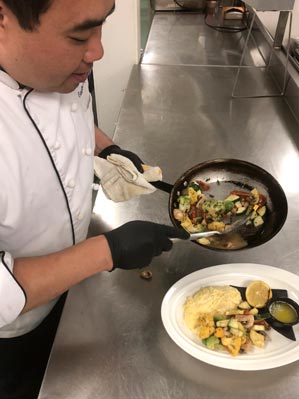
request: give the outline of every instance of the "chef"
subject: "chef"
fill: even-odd
[[[67,290],[84,279],[97,273],[118,268],[129,269],[147,266],[154,257],[172,248],[171,237],[186,238],[186,234],[172,227],[144,221],[133,221],[101,235],[86,239],[91,213],[91,199],[93,179],[93,155],[98,154],[103,158],[114,152],[129,158],[140,171],[141,161],[138,156],[117,146],[101,130],[94,126],[91,99],[87,82],[94,61],[101,59],[103,55],[101,40],[102,26],[114,9],[114,0],[0,0],[0,176],[1,180],[0,193],[0,399],[36,399],[38,393]]]

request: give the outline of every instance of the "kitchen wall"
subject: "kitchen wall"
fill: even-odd
[[[103,59],[95,63],[94,68],[94,81],[97,110],[97,114],[99,127],[112,137],[115,129],[115,127],[129,77],[133,65],[139,62],[140,54],[140,0],[116,0],[116,8],[114,13],[108,17],[107,21],[103,26],[103,44],[105,53]]]

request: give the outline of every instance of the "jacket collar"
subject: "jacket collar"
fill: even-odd
[[[16,90],[23,89],[24,87],[16,81],[9,75],[5,72],[1,66],[0,67],[0,82],[9,87]]]

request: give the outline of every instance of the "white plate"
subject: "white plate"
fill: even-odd
[[[201,340],[186,327],[183,320],[183,305],[187,297],[192,295],[202,287],[213,285],[228,285],[245,286],[254,279],[262,280],[269,284],[271,288],[282,289],[287,289],[289,297],[299,303],[299,278],[297,275],[275,267],[257,264],[239,263],[227,264],[210,267],[194,272],[181,279],[170,288],[163,299],[161,311],[162,319],[165,329],[174,342],[186,352],[196,358],[212,365],[224,368],[236,370],[261,370],[274,368],[291,363],[299,359],[299,342],[290,340],[283,336],[273,329],[269,332],[270,340],[264,349],[254,348],[252,352],[234,357],[229,354],[213,351],[206,348],[201,342]],[[295,325],[294,330],[296,338],[299,339],[299,325]]]

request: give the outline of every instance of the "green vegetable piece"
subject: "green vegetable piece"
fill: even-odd
[[[222,319],[224,320],[220,320],[216,321],[216,326],[219,327],[227,327],[230,320],[231,319]]]
[[[234,202],[240,199],[240,197],[236,195],[232,194],[228,196],[225,200],[226,201],[230,201]]]
[[[254,226],[257,227],[261,226],[264,222],[262,217],[259,215],[255,217],[253,221]]]
[[[233,209],[234,205],[234,202],[230,201],[226,201],[228,200],[224,201],[224,205],[225,209],[226,212],[231,211],[229,210]]]
[[[207,230],[206,227],[199,223],[200,224],[193,225],[193,227],[192,232],[195,233],[205,232]]]
[[[247,209],[247,208],[242,206],[238,208],[236,212],[237,215],[240,215],[245,213]]]
[[[209,337],[202,340],[202,341],[208,348],[209,349],[213,350],[216,349],[215,346],[220,344],[220,342],[219,338],[213,335]]]
[[[189,187],[193,188],[195,191],[200,191],[200,187],[197,183],[193,182],[192,181],[189,185]]]
[[[184,212],[186,212],[190,210],[191,202],[190,198],[186,195],[180,195],[177,200],[179,204],[179,209]]]
[[[215,322],[223,320],[226,320],[227,319],[225,315],[219,315],[215,314],[213,318]]]
[[[262,206],[261,208],[257,209],[257,213],[262,217],[265,215],[266,211],[266,206]]]

